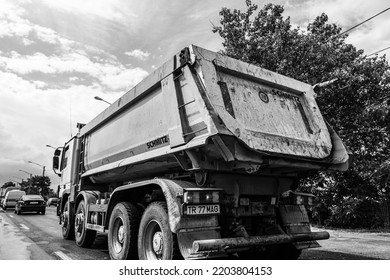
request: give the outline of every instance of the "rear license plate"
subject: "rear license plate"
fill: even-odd
[[[220,205],[187,205],[185,210],[187,215],[193,215],[212,214],[220,214]]]
[[[30,204],[38,204],[38,202],[30,202]]]

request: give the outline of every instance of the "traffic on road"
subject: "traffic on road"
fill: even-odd
[[[56,207],[46,207],[46,211],[45,215],[40,215],[33,212],[27,212],[20,215],[15,214],[13,209],[0,209],[0,260],[69,260],[73,259],[78,260],[100,260],[109,259],[106,242],[106,235],[102,234],[97,237],[94,244],[91,248],[87,249],[80,248],[70,241],[62,239],[61,228],[58,223],[58,218],[56,215]]]
[[[108,251],[107,240],[107,234],[99,234],[91,247],[87,249],[78,247],[75,243],[69,240],[64,240],[61,233],[61,227],[58,223],[58,218],[56,215],[56,207],[46,207],[46,215],[38,215],[35,213],[24,213],[21,215],[16,215],[13,209],[0,209],[0,260],[103,260],[110,259]],[[321,248],[309,249],[304,251],[299,258],[301,260],[372,260],[379,259],[383,260],[390,259],[390,245],[388,241],[390,238],[390,233],[355,232],[343,230],[331,230],[327,229],[330,233],[330,239],[320,241]],[[230,258],[237,259],[236,255]],[[313,228],[313,232],[319,229]]]

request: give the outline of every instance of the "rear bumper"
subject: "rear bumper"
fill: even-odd
[[[261,236],[240,237],[230,238],[217,239],[199,240],[193,242],[192,249],[192,253],[221,252],[234,252],[242,250],[243,248],[261,246],[290,243],[308,241],[313,241],[318,240],[329,239],[330,236],[328,232],[324,231],[320,232],[301,233],[295,234],[284,234]]]
[[[13,201],[9,202],[5,202],[4,204],[4,207],[9,208],[10,208],[13,207],[11,208],[15,207],[16,203],[17,202],[11,202]]]
[[[46,208],[45,205],[38,205],[40,206],[36,205],[38,206],[20,206],[20,211],[25,212],[33,212],[37,211],[40,212],[45,211]]]

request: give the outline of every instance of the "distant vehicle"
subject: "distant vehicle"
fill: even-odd
[[[11,186],[13,187],[2,188],[0,192],[0,206],[4,205],[3,204],[4,199],[7,193],[12,190],[20,190],[20,187],[15,186]]]
[[[47,206],[50,207],[52,205],[57,206],[57,204],[59,200],[60,199],[56,198],[52,197],[54,198],[49,198],[47,202]]]
[[[23,195],[20,200],[19,200],[15,206],[15,212],[19,215],[23,212],[34,212],[41,213],[43,216],[45,213],[45,201],[41,195]]]
[[[22,196],[26,194],[24,191],[16,190],[12,190],[8,192],[7,193],[2,203],[2,208],[5,209],[9,208],[10,207],[15,207],[15,206],[17,202]]]

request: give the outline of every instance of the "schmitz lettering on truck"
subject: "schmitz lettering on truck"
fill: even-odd
[[[154,147],[168,143],[169,143],[169,137],[166,135],[161,137],[146,143],[148,149],[150,149]]]

